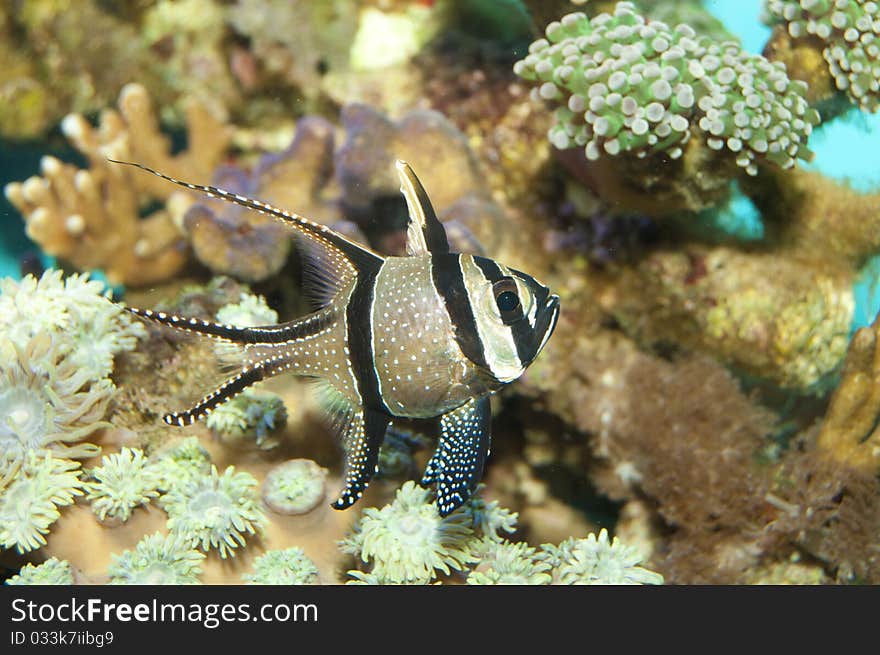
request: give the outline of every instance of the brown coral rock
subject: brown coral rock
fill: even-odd
[[[819,435],[817,444],[819,452],[830,459],[868,473],[880,472],[880,344],[878,340],[879,320],[871,326],[858,330],[851,341],[840,383],[834,394]]]
[[[160,132],[156,116],[146,89],[132,83],[123,89],[119,98],[119,111],[108,110],[102,114],[99,128],[95,129],[80,115],[69,115],[62,124],[65,134],[90,162],[86,171],[49,157],[43,159],[42,176],[7,185],[5,192],[10,201],[25,217],[27,234],[46,252],[80,270],[103,269],[111,282],[135,286],[150,285],[170,278],[180,271],[187,260],[186,242],[174,222],[175,214],[191,201],[188,194],[155,177],[108,161],[112,159],[141,163],[176,177],[203,183],[227,147],[227,129],[198,104],[191,104],[189,116],[189,150],[172,156],[169,139]],[[141,218],[141,208],[156,200],[164,201],[166,207]]]
[[[605,297],[605,308],[616,316],[628,332],[644,343],[669,342],[710,353],[738,368],[758,377],[771,380],[784,387],[808,389],[820,383],[842,363],[846,350],[854,305],[850,278],[845,272],[773,254],[743,252],[724,247],[707,249],[701,246],[690,246],[684,249],[654,252],[633,271],[623,271],[614,286],[615,292]]]

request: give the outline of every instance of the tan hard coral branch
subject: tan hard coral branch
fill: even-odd
[[[128,84],[120,93],[117,110],[104,111],[96,128],[79,115],[71,114],[61,123],[64,134],[89,161],[89,169],[81,169],[52,157],[44,157],[41,163],[41,175],[7,185],[5,191],[9,200],[23,215],[28,236],[47,253],[80,270],[103,269],[111,282],[135,286],[147,285],[168,279],[181,270],[188,257],[186,240],[176,221],[193,201],[192,195],[153,176],[109,161],[113,159],[140,163],[188,181],[205,183],[225,152],[231,136],[225,124],[213,116],[201,105],[191,102],[187,115],[188,149],[173,155],[169,138],[161,133],[150,97],[142,85]],[[165,207],[144,217],[140,215],[142,208],[158,200]]]
[[[875,321],[874,325],[857,330],[850,344],[840,383],[833,396],[818,439],[818,450],[832,459],[869,473],[877,473],[880,469],[880,342],[878,336],[880,321]]]

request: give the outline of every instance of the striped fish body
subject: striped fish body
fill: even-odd
[[[405,162],[396,163],[410,215],[406,257],[385,257],[303,217],[216,188],[190,184],[133,164],[174,183],[266,214],[294,228],[312,264],[307,270],[322,307],[312,314],[277,326],[238,327],[132,308],[126,309],[144,318],[237,345],[244,352],[240,372],[185,411],[168,413],[163,420],[172,425],[189,425],[255,382],[284,372],[318,379],[335,410],[345,457],[345,486],[332,507],[343,510],[359,500],[377,469],[378,452],[389,424],[396,417],[440,419],[440,439],[421,481],[425,485],[436,485],[438,511],[445,516],[466,502],[480,480],[490,447],[490,395],[519,377],[547,343],[559,315],[559,299],[533,277],[486,258],[450,252],[445,232],[417,178]]]

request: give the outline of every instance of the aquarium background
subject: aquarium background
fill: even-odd
[[[880,6],[870,0],[329,0],[145,0],[134,3],[35,1],[0,7],[0,370],[0,567],[8,584],[427,584],[873,584],[880,581],[880,363],[876,318],[880,305]],[[479,490],[459,511],[440,517],[431,487],[417,484],[438,442],[436,421],[395,420],[382,445],[377,475],[360,501],[344,512],[329,508],[342,485],[344,456],[321,396],[299,377],[279,376],[253,387],[190,427],[168,427],[161,415],[188,407],[224,379],[237,353],[220,343],[135,319],[118,303],[224,324],[251,326],[289,321],[312,310],[301,254],[286,229],[262,215],[192,192],[108,159],[137,162],[188,182],[213,185],[304,215],[388,256],[405,255],[407,211],[392,164],[404,158],[419,175],[456,251],[485,255],[537,277],[561,297],[562,317],[545,350],[519,379],[492,397],[492,449]]]

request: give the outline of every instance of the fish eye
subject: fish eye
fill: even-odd
[[[517,284],[512,278],[505,278],[494,283],[492,289],[493,295],[495,299],[495,304],[502,320],[506,325],[523,317],[523,312]]]

